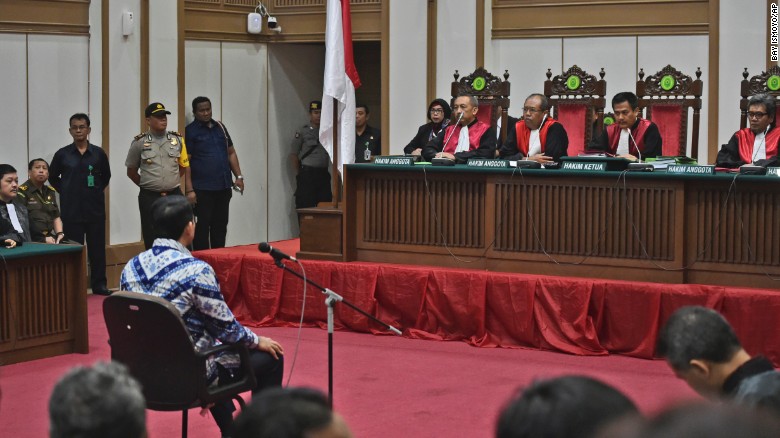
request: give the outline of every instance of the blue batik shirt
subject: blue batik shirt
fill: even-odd
[[[235,343],[244,342],[251,348],[256,348],[259,342],[258,336],[238,322],[224,300],[213,268],[205,262],[192,256],[185,246],[176,240],[158,238],[153,242],[153,247],[130,260],[122,271],[120,283],[122,290],[147,294],[160,297],[172,303],[180,313],[197,351],[224,343]],[[239,362],[238,354],[223,354],[214,359],[210,358],[207,364],[208,381],[215,384],[217,377],[216,362],[229,370],[237,369]]]

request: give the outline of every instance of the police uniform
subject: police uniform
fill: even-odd
[[[57,234],[54,228],[54,220],[60,217],[60,212],[56,198],[56,190],[45,184],[39,189],[29,180],[18,188],[18,195],[27,208],[30,225],[30,229],[31,237],[34,242],[45,242],[45,237],[51,237],[56,240]]]
[[[189,167],[189,161],[183,136],[176,131],[168,131],[160,137],[149,131],[134,136],[125,163],[126,167],[139,169],[140,175],[140,190],[138,198],[144,244],[147,249],[151,248],[155,237],[151,207],[155,200],[162,196],[173,195],[182,195],[180,187],[180,168]],[[161,111],[168,113],[162,104],[156,103],[147,108],[147,117]],[[149,112],[153,106],[157,108]]]
[[[300,165],[296,181],[296,190],[295,194],[296,208],[303,208],[314,207],[320,202],[327,202],[332,200],[331,185],[331,180],[328,168],[330,161],[330,157],[328,153],[319,141],[319,127],[306,124],[296,133],[293,143],[293,149],[297,156]],[[321,110],[321,105],[319,101],[312,101],[308,111]]]

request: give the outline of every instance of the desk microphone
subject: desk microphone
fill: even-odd
[[[637,149],[638,157],[638,162],[642,164],[642,157],[640,149],[631,132],[631,128],[627,129],[630,140],[633,141],[636,151]]]
[[[282,259],[286,259],[294,262],[298,262],[296,258],[292,257],[277,249],[272,247],[268,242],[263,242],[258,245],[258,249],[263,253],[269,253],[273,258],[277,260]]]

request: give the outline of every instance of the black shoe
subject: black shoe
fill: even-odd
[[[112,293],[113,292],[105,287],[101,287],[103,288],[98,288],[92,289],[92,294],[97,295],[108,296],[112,294]]]

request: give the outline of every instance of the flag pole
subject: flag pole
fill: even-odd
[[[333,126],[332,161],[331,184],[333,197],[332,195],[333,208],[337,209],[339,206],[340,195],[339,184],[339,171],[338,167],[339,159],[340,140],[339,133],[338,101],[334,96],[333,101]]]

